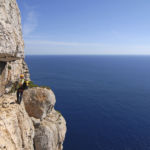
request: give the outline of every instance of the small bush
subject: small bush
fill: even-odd
[[[38,85],[34,84],[34,82],[33,81],[29,81],[29,88],[38,87],[40,87]]]
[[[51,88],[47,86],[41,86],[34,84],[34,82],[33,81],[29,81],[29,88],[38,87],[49,89]]]
[[[31,88],[38,87],[45,88],[50,90],[50,87],[46,86],[41,86],[34,84],[34,82],[33,81],[29,81],[29,83],[28,87]],[[18,82],[14,82],[16,83],[12,83],[11,87],[12,87],[9,93],[13,93],[16,92],[19,87],[18,86]]]
[[[9,65],[8,64],[8,69],[11,70],[11,66]]]
[[[50,91],[50,87],[46,86],[40,86],[38,87],[49,89]]]

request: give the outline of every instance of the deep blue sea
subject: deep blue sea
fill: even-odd
[[[150,150],[150,56],[27,56],[26,60],[30,70],[32,80],[37,84],[50,86],[55,93],[57,102],[56,105],[56,109],[60,111],[66,119],[68,128],[63,150]]]

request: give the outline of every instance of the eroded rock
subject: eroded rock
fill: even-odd
[[[23,95],[23,99],[25,104],[26,111],[27,111],[30,117],[35,117],[33,118],[41,119],[41,120],[46,117],[47,114],[52,111],[52,110],[54,106],[56,101],[54,93],[50,90],[45,88],[35,87],[36,88],[32,88],[27,90],[26,89]]]
[[[0,98],[0,139],[0,150],[6,149],[7,150],[32,150],[34,149],[33,146],[34,128],[32,122],[30,118],[26,112],[24,106],[23,102],[22,105],[19,105],[15,103],[16,99],[16,97],[13,93],[12,95],[4,95],[4,96]],[[5,102],[7,98],[7,106],[9,107],[3,107],[3,105]],[[13,104],[11,103],[14,102]]]
[[[65,120],[61,114],[57,110],[56,112],[54,108],[55,102],[56,102],[54,93],[50,90],[45,88],[35,87],[37,88],[32,88],[25,91],[23,95],[23,99],[25,104],[26,111],[27,111],[30,117],[32,117],[32,120],[34,124],[35,130],[35,135],[34,139],[35,149],[38,150],[62,150],[63,148],[63,143],[65,138],[66,130],[66,124]]]
[[[11,91],[12,87],[15,82],[19,81],[20,75],[21,74],[23,73],[25,76],[26,80],[30,80],[30,77],[28,68],[24,60],[23,59],[19,59],[19,60],[7,62],[0,62],[0,95],[4,94],[5,93],[9,93]]]
[[[29,73],[28,68],[25,62],[24,61],[24,42],[22,37],[21,20],[20,13],[16,0],[0,0],[0,96],[4,94],[5,93],[9,93],[11,89],[13,84],[18,80],[21,73],[24,73],[27,79],[29,79]]]
[[[63,146],[62,145],[65,137],[66,129],[66,123],[64,119],[60,113],[54,110],[54,106],[56,101],[54,93],[50,90],[43,88],[34,88],[26,90],[24,93],[23,99],[25,103],[25,108],[22,100],[21,105],[16,104],[16,93],[12,94],[8,94],[11,90],[14,83],[19,80],[20,74],[25,74],[25,79],[30,80],[30,76],[28,68],[24,60],[24,43],[22,38],[21,23],[20,13],[17,5],[16,0],[0,0],[0,150],[34,150],[34,145],[37,150],[62,150]],[[34,143],[32,142],[34,137]],[[35,131],[35,136],[33,135]]]
[[[24,57],[24,43],[22,38],[21,23],[20,12],[17,5],[16,0],[0,0],[0,61],[10,61],[19,59]]]
[[[58,112],[54,110],[49,114],[48,114],[46,118],[42,121],[39,127],[35,129],[35,136],[34,141],[36,150],[62,150],[63,148],[63,143],[65,138],[66,130],[66,123],[62,115]]]

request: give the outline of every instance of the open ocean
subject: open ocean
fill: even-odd
[[[37,84],[50,86],[56,96],[56,106],[55,108],[61,112],[67,121],[67,133],[64,145],[64,150],[150,150],[150,56],[27,56],[26,61],[29,67],[31,75],[31,79]]]

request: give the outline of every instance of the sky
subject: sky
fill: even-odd
[[[96,55],[100,54],[105,55],[109,54],[114,55],[118,54],[135,55],[150,55],[150,0],[17,0],[21,12],[22,22],[22,26],[23,36],[25,43],[25,53],[33,55],[61,54],[86,54],[90,55],[92,54]]]

